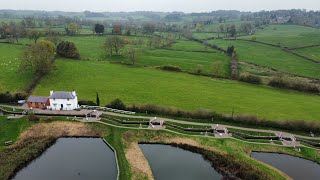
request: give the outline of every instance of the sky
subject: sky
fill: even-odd
[[[229,10],[252,11],[268,10],[287,9],[295,9],[320,10],[320,0],[0,0],[0,9],[30,10],[41,10],[52,11],[56,10],[65,11],[84,11],[86,10],[98,12],[140,11],[153,11],[170,12],[174,11],[193,12],[208,12],[216,10]]]

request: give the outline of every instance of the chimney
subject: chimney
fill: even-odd
[[[76,91],[74,90],[73,89],[72,94],[75,98],[77,95],[76,96]]]
[[[50,97],[53,93],[53,90],[51,88],[50,93]]]

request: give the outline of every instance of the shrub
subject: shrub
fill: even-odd
[[[261,80],[262,81],[260,77],[259,76],[247,73],[244,73],[240,75],[239,80],[245,82],[256,84],[261,84]]]
[[[91,101],[80,100],[79,102],[78,100],[78,104],[81,106],[82,105],[94,106],[98,106],[97,105],[95,102]]]
[[[234,52],[234,48],[235,50],[234,46],[229,46],[227,49],[227,54],[230,56],[232,56]]]
[[[196,72],[197,74],[201,74],[202,73],[204,68],[203,65],[198,64],[196,67],[195,73]]]
[[[160,69],[168,71],[181,72],[182,70],[180,67],[171,65],[163,65],[165,66],[161,66]]]
[[[40,121],[40,118],[36,116],[32,113],[28,115],[28,120],[33,122],[37,122]]]
[[[16,102],[16,101],[25,99],[27,95],[26,94],[22,92],[17,92],[19,93],[12,94],[8,91],[6,92],[0,92],[0,102],[3,103],[11,103]]]
[[[78,50],[75,44],[71,42],[66,41],[62,41],[62,42],[58,44],[57,48],[57,52],[60,56],[68,58],[79,59],[80,59],[80,55]]]
[[[112,101],[112,102],[105,106],[107,107],[121,110],[125,110],[126,108],[125,104],[119,99],[118,98]]]
[[[283,88],[295,90],[304,92],[313,93],[320,93],[320,90],[318,86],[314,84],[307,82],[307,81],[295,78],[289,78],[284,76],[278,75],[280,76],[276,76],[271,79],[268,84],[271,86],[279,88]]]

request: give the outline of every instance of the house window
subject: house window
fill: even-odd
[[[55,106],[57,106],[57,104],[52,104]]]
[[[69,99],[66,100],[69,101]]]

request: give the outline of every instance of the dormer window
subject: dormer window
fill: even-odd
[[[55,97],[53,100],[55,101]]]
[[[69,101],[69,99],[66,100]]]

